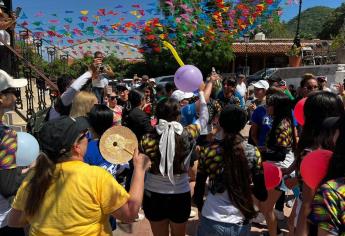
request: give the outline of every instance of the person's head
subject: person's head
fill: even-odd
[[[118,85],[116,88],[116,90],[120,100],[123,102],[127,102],[128,101],[128,97],[129,91],[127,87],[123,85]]]
[[[63,75],[57,79],[57,85],[59,92],[60,95],[64,93],[70,86],[73,82],[74,80],[75,79],[68,75]]]
[[[143,75],[142,78],[142,83],[148,83],[149,79],[149,76],[147,75]]]
[[[154,94],[153,93],[153,88],[150,86],[146,86],[143,90],[145,98],[153,98]]]
[[[327,77],[325,76],[318,76],[317,79],[318,85],[320,90],[321,90],[327,86]]]
[[[318,83],[315,76],[313,74],[307,73],[302,77],[302,79],[300,83],[301,92],[301,96],[304,97],[308,96],[311,92],[319,90]]]
[[[340,117],[327,117],[323,122],[321,126],[320,133],[317,138],[317,145],[315,146],[321,147],[319,148],[329,150],[333,151],[335,147],[336,141],[339,135]]]
[[[24,211],[26,216],[34,216],[39,210],[44,199],[45,194],[49,187],[51,185],[55,178],[59,177],[61,172],[56,173],[55,170],[56,164],[72,160],[82,161],[87,149],[88,140],[87,139],[87,135],[89,124],[85,117],[79,117],[75,119],[70,117],[65,116],[46,122],[39,132],[38,139],[40,146],[42,152],[37,159],[33,174],[29,181],[28,188],[28,194],[25,202]]]
[[[338,127],[336,132],[336,136],[334,139],[336,142],[332,157],[329,164],[328,173],[325,179],[323,180],[325,181],[338,178],[343,177],[345,176],[345,145],[345,115],[342,115],[339,120],[338,123]]]
[[[235,92],[237,83],[235,79],[231,78],[225,78],[222,82],[223,88],[223,92],[225,97],[229,97],[233,95]]]
[[[105,131],[111,127],[112,127],[113,123],[114,114],[112,110],[105,105],[103,104],[95,104],[87,115],[88,119],[89,122],[93,132],[94,136],[100,138]]]
[[[100,51],[96,51],[94,54],[94,59],[102,59],[103,61],[104,57],[104,54]]]
[[[176,87],[174,83],[170,83],[170,82],[166,84],[165,87],[166,95],[169,97],[171,97],[172,93],[176,90]]]
[[[291,105],[291,101],[288,96],[281,91],[277,91],[277,92],[270,95],[268,100],[267,101],[267,113],[276,119],[289,118],[291,118],[291,113],[292,109]]]
[[[139,107],[141,107],[143,104],[145,97],[143,93],[137,90],[131,90],[128,95],[128,99],[130,103],[132,108]]]
[[[14,79],[6,72],[2,70],[0,70],[0,122],[2,117],[2,116],[5,112],[10,110],[14,110],[17,96],[18,96],[18,93],[17,89],[20,88],[24,87],[28,84],[26,79]]]
[[[244,127],[247,121],[247,113],[239,107],[235,105],[227,105],[220,114],[219,121],[220,125],[224,131],[225,135],[222,145],[224,152],[223,157],[224,166],[223,171],[223,180],[228,191],[228,195],[231,202],[239,209],[246,219],[251,219],[255,217],[256,213],[254,207],[250,185],[251,183],[250,172],[248,166],[248,161],[245,155],[245,151],[243,145],[244,139],[240,134],[240,132]]]
[[[150,78],[148,81],[149,85],[152,87],[156,87],[156,82],[154,78]]]
[[[247,115],[245,111],[243,109],[236,105],[227,105],[220,114],[219,121],[219,123],[223,130],[226,134],[237,134],[245,127],[247,120]]]
[[[90,113],[91,108],[96,104],[98,103],[98,100],[94,93],[85,91],[81,91],[77,93],[77,94],[74,98],[72,104],[70,115],[72,117],[86,116],[89,111]]]
[[[184,92],[180,90],[176,90],[172,93],[171,98],[172,98],[176,99],[179,103],[181,107],[183,107],[189,104],[190,100],[194,95],[193,93],[189,92]]]
[[[109,94],[108,99],[108,106],[111,108],[115,108],[116,104],[117,106],[117,101],[118,97],[116,93],[115,92],[111,92],[113,93]]]
[[[240,84],[244,83],[245,81],[245,75],[243,74],[239,74],[237,77],[237,83]]]
[[[166,95],[165,90],[165,89],[162,85],[158,84],[160,85],[157,85],[155,89],[156,89],[156,93],[157,97],[164,96]]]
[[[278,126],[281,124],[282,120],[286,120],[286,121],[290,122],[290,126],[292,131],[294,129],[292,113],[292,106],[290,98],[284,93],[280,90],[274,93],[275,94],[270,95],[266,103],[267,107],[267,113],[271,116],[273,117],[273,121],[271,131],[269,132],[268,139],[268,144],[269,146],[273,146],[276,144],[277,140],[276,135]],[[295,140],[296,140],[293,132],[291,133],[292,137],[293,145],[295,145]]]
[[[156,115],[158,120],[161,119],[165,120],[169,122],[174,121],[178,121],[180,116],[180,107],[179,103],[176,99],[172,98],[165,98],[158,102],[156,109]]]
[[[330,92],[324,91],[319,91],[310,94],[307,99],[304,105],[304,124],[298,145],[297,153],[300,154],[306,148],[311,148],[316,146],[316,140],[320,132],[320,126],[326,118],[331,117],[341,116],[344,112],[344,106],[342,100],[335,94]]]
[[[259,81],[253,84],[254,88],[254,94],[256,98],[260,101],[265,99],[266,95],[266,92],[269,88],[269,83],[265,80],[259,80]]]

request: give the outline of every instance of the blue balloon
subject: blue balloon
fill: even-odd
[[[19,166],[28,166],[32,164],[37,158],[39,154],[39,146],[38,142],[35,137],[28,133],[24,132],[17,132],[17,150],[15,156],[16,154],[16,165]]]

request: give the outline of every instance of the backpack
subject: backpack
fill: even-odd
[[[49,120],[49,114],[51,107],[49,107],[42,110],[38,111],[32,115],[30,119],[28,120],[26,128],[27,132],[31,134],[35,137],[38,138],[38,134],[41,129],[43,126],[43,124]]]

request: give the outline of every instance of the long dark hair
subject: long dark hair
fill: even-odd
[[[131,105],[132,109],[136,108],[136,107],[140,106],[144,98],[144,94],[141,92],[137,90],[131,90],[128,95],[128,99]]]
[[[113,122],[114,114],[112,110],[105,105],[103,104],[95,104],[92,108],[90,112],[88,114],[88,119],[91,126],[95,132],[99,137],[109,128],[112,126]]]
[[[345,148],[345,115],[343,115],[338,122],[339,132],[339,136],[337,139],[332,158],[331,158],[328,170],[328,174],[324,180],[325,181],[342,177],[345,177]]]
[[[243,144],[244,139],[240,132],[244,127],[247,121],[247,115],[245,111],[236,105],[227,105],[220,115],[219,122],[225,133],[225,138],[223,143],[224,153],[224,171],[223,173],[226,187],[228,192],[229,198],[234,205],[239,209],[246,219],[252,219],[257,215],[254,207],[250,185],[251,183],[251,176],[248,165],[248,161],[245,155]]]
[[[291,99],[285,94],[282,92],[278,92],[273,94],[269,97],[269,98],[267,102],[267,106],[272,106],[273,108],[273,120],[272,127],[268,136],[268,147],[272,147],[276,144],[277,140],[276,135],[276,130],[282,121],[285,119],[291,124],[292,136],[293,143],[292,146],[293,148],[296,143],[296,139],[294,131],[294,127],[292,113]]]
[[[320,126],[327,117],[331,117],[340,116],[344,113],[344,105],[341,99],[335,94],[330,92],[324,91],[318,91],[310,94],[307,99],[304,106],[304,117],[305,121],[301,135],[298,143],[297,148],[296,154],[298,163],[300,163],[302,154],[305,148],[315,148],[318,135],[320,134]]]
[[[166,98],[162,100],[157,104],[156,113],[156,114],[158,121],[161,119],[165,120],[169,122],[176,121],[178,122],[180,114],[180,106],[177,100],[172,98]],[[176,173],[180,172],[181,168],[181,164],[183,160],[187,157],[190,150],[191,145],[188,141],[186,136],[175,134],[175,154],[173,167],[174,169],[174,173],[176,170]]]

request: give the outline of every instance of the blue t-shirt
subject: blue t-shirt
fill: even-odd
[[[254,111],[251,118],[251,122],[256,124],[259,128],[259,141],[258,146],[265,146],[266,140],[266,138],[272,127],[272,123],[273,121],[272,117],[267,114],[267,110],[265,105],[263,105],[258,107],[254,110]],[[293,114],[293,110],[292,113],[293,123],[295,127],[297,126],[297,122]]]
[[[197,119],[196,104],[194,103],[184,106],[181,110],[181,118],[180,122],[184,127],[194,123]]]
[[[122,164],[113,164],[104,159],[99,149],[99,140],[89,140],[86,153],[84,157],[84,162],[89,164],[90,165],[98,166],[101,167],[106,170],[110,173],[116,178],[117,178],[119,174],[123,172],[124,169],[129,168],[129,164],[120,165]]]
[[[259,128],[259,135],[258,146],[265,146],[266,140],[266,138],[272,126],[272,119],[267,113],[266,106],[263,105],[258,107],[254,110],[251,118],[251,122],[256,124]]]

